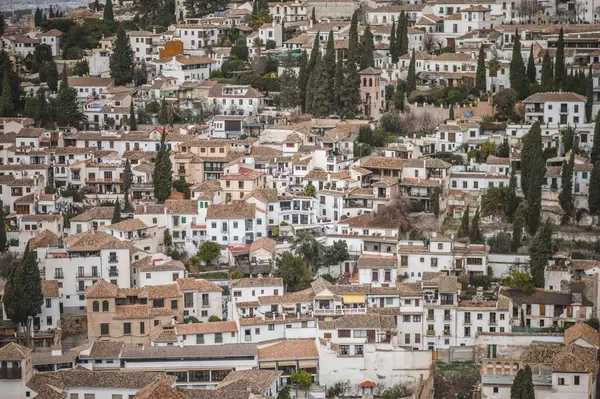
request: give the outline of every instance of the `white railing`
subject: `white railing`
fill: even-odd
[[[316,309],[312,311],[314,316],[337,315],[358,314],[367,314],[367,308],[338,308],[336,309]]]

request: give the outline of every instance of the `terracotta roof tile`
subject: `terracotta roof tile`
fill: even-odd
[[[313,339],[309,339],[305,340],[290,340],[281,342],[268,346],[262,348],[258,350],[258,361],[290,359],[305,359],[318,358],[319,356],[316,341]]]

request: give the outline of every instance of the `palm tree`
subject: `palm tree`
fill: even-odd
[[[505,204],[508,192],[508,187],[492,187],[487,190],[486,194],[482,197],[482,201],[481,205],[482,209],[483,216],[503,216],[505,212],[504,213]]]
[[[296,253],[298,255],[303,256],[306,261],[309,265],[313,271],[316,271],[323,253],[323,245],[315,239],[313,235],[308,232],[300,232],[297,236],[292,244],[292,248]]]
[[[494,84],[494,80],[492,79],[497,76],[497,72],[500,70],[501,66],[500,61],[496,58],[492,58],[487,64],[487,68],[489,71],[491,79],[491,85],[493,88]]]

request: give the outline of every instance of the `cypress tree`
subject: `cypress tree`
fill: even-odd
[[[46,74],[46,81],[49,89],[54,93],[58,89],[59,75],[56,63],[52,60],[45,63],[43,67]]]
[[[402,55],[407,54],[409,49],[408,48],[409,43],[408,34],[408,15],[404,14],[403,18],[402,29],[402,38],[400,50],[400,55]],[[404,13],[404,11],[401,12]]]
[[[8,249],[8,242],[7,240],[5,218],[3,207],[3,203],[4,202],[0,201],[0,252],[5,253]]]
[[[316,18],[315,8],[313,7],[311,14],[311,20],[313,24],[314,25],[318,23],[317,19]]]
[[[470,229],[469,226],[469,206],[468,204],[463,214],[460,227],[458,231],[458,237],[461,238],[469,236]]]
[[[295,73],[291,68],[292,67],[291,58],[291,53],[288,56],[289,61],[284,64],[285,68],[280,77],[280,94],[279,98],[281,107],[285,109],[293,108],[297,106],[299,93],[298,88],[298,80]]]
[[[35,118],[36,114],[36,110],[38,106],[37,101],[37,97],[33,96],[28,96],[26,99],[24,107],[23,115],[26,117],[31,118]]]
[[[532,236],[536,233],[539,226],[541,215],[541,194],[543,179],[546,173],[546,167],[543,155],[540,124],[536,121],[532,126],[528,134],[524,136],[523,141],[521,176],[521,185],[524,192],[527,205],[527,221],[526,223],[528,231]]]
[[[554,68],[554,86],[555,90],[559,90],[564,89],[565,80],[566,74],[564,54],[564,35],[563,28],[561,27],[558,38],[556,54]]]
[[[0,98],[0,116],[5,117],[13,116],[15,111],[15,107],[12,96],[12,91],[10,85],[9,72],[5,71],[4,77],[2,85],[2,94]]]
[[[328,91],[330,94],[330,101],[333,101],[334,97],[335,80],[336,68],[336,56],[334,44],[333,33],[333,29],[329,33],[325,55],[323,59],[324,66],[326,69],[328,74],[327,87]]]
[[[106,0],[106,1],[103,14],[103,20],[106,21],[114,21],[114,15],[112,1],[110,0]]]
[[[486,81],[486,71],[485,56],[485,52],[482,44],[480,47],[477,66],[475,87],[479,91],[480,95],[486,91],[487,86]]]
[[[533,386],[531,369],[529,365],[526,365],[525,368],[519,369],[511,387],[510,394],[511,399],[535,399],[534,386]]]
[[[361,103],[360,90],[360,77],[357,70],[356,64],[353,62],[347,62],[344,82],[342,84],[341,107],[340,117],[343,119],[351,119],[355,118]]]
[[[563,161],[561,177],[561,191],[559,195],[559,202],[564,214],[563,213],[562,223],[567,225],[573,214],[574,207],[573,200],[573,180],[574,158],[574,151],[571,151],[571,153],[569,161]]]
[[[593,166],[590,178],[588,197],[588,208],[590,213],[594,216],[598,216],[600,209],[600,161],[596,161]]]
[[[111,223],[114,224],[119,223],[121,220],[121,209],[119,199],[117,198],[114,203],[113,216],[111,220]]]
[[[592,164],[600,161],[600,110],[596,115],[594,132],[593,139],[593,143],[590,156]]]
[[[504,206],[504,212],[506,217],[509,222],[512,222],[515,214],[519,205],[519,200],[516,193],[517,180],[516,177],[516,168],[512,166],[511,170],[511,174],[508,189]]]
[[[454,120],[455,119],[455,115],[453,105],[452,103],[449,108],[449,118],[450,120]]]
[[[336,67],[334,90],[334,109],[338,116],[341,111],[342,97],[344,76],[343,71],[344,71],[343,66],[343,62],[342,57],[339,57],[337,62]]]
[[[525,99],[528,89],[526,73],[521,51],[520,39],[518,29],[515,34],[515,40],[513,44],[513,50],[509,68],[510,87],[518,93],[519,100]]]
[[[397,63],[398,59],[397,53],[394,51],[396,44],[396,21],[394,20],[391,28],[390,37],[390,45],[389,43],[391,60],[393,64]]]
[[[356,54],[358,46],[358,10],[353,13],[349,30],[348,58],[348,63],[357,62],[357,54]]]
[[[305,112],[305,106],[307,87],[308,82],[309,78],[308,63],[308,58],[306,50],[303,50],[300,60],[299,67],[298,83],[299,101],[299,105],[301,106],[302,112]]]
[[[409,65],[408,73],[407,77],[406,90],[407,93],[412,93],[415,89],[416,91],[416,70],[415,51],[413,50],[411,58]]]
[[[542,227],[533,238],[529,251],[530,261],[530,270],[535,287],[544,288],[544,273],[549,259],[553,252],[552,237],[552,226],[548,220],[542,225]]]
[[[533,45],[532,45],[530,50],[527,67],[527,76],[530,83],[535,83],[536,81],[536,70],[534,57],[533,52]]]
[[[129,124],[130,131],[134,131],[137,130],[137,123],[135,111],[134,102],[132,99],[130,107]]]
[[[526,210],[524,204],[520,203],[518,206],[513,218],[513,222],[512,239],[511,248],[512,252],[517,252],[518,248],[521,246],[521,242],[525,225]]]
[[[478,208],[471,223],[470,229],[469,232],[469,239],[471,243],[474,243],[479,244],[483,242],[483,239],[481,231],[479,227],[480,212],[479,208]]]
[[[552,67],[552,63],[548,51],[546,51],[543,57],[541,76],[541,92],[547,92],[552,91],[553,84]]]
[[[320,56],[320,52],[319,37],[320,32],[318,31],[313,42],[313,44],[312,48],[308,65],[308,67],[309,75],[313,70],[317,62],[318,57]]]
[[[134,75],[134,55],[124,29],[121,25],[118,30],[113,52],[110,58],[110,62],[109,64],[111,77],[113,78],[116,86],[123,86],[133,81]]]
[[[168,198],[171,193],[172,185],[172,164],[170,158],[170,152],[166,144],[166,131],[164,131],[161,137],[161,141],[156,155],[155,164],[153,175],[154,193],[155,197],[159,203],[164,203]]]
[[[21,262],[12,269],[8,278],[3,299],[4,308],[8,318],[18,325],[25,327],[26,335],[25,333],[26,344],[29,345],[29,341],[31,326],[30,319],[35,317],[40,314],[42,305],[44,301],[41,286],[41,280],[36,251],[29,251],[24,256]]]
[[[400,52],[403,45],[402,43],[403,39],[403,30],[402,25],[404,22],[403,11],[402,11],[398,19],[398,23],[396,27],[395,41],[395,45],[394,50],[393,48],[395,58],[397,59],[401,56]]]
[[[56,123],[62,127],[76,127],[85,120],[85,117],[80,110],[77,98],[77,94],[76,90],[70,87],[68,83],[67,68],[64,67],[61,82],[59,86],[58,94],[55,101],[57,110],[56,115]]]
[[[374,47],[373,36],[369,26],[367,26],[361,38],[360,55],[360,71],[370,67],[374,67],[374,59],[373,55],[374,51]]]
[[[308,112],[317,117],[326,117],[332,113],[331,105],[332,106],[331,96],[333,92],[328,88],[329,77],[328,72],[322,57],[318,57],[317,62],[311,76],[311,93],[312,93],[310,105]]]
[[[585,105],[586,119],[587,122],[590,123],[592,122],[592,116],[594,97],[593,84],[592,69],[592,65],[590,65],[587,77],[585,80],[586,92],[586,96],[587,96]]]
[[[313,97],[315,90],[315,79],[318,72],[314,67],[310,72],[306,91],[305,108],[306,113],[310,113],[313,109]],[[317,61],[321,58],[318,56]],[[317,66],[315,63],[315,67]]]
[[[130,208],[129,198],[130,190],[133,184],[133,174],[130,161],[127,158],[125,165],[123,173],[122,184],[122,189],[124,193],[124,202],[125,202],[124,206],[126,210],[129,210]]]

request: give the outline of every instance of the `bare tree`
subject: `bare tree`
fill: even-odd
[[[543,4],[540,0],[521,0],[519,4],[517,5],[516,10],[519,17],[528,20],[532,20],[539,12],[543,12],[545,10],[545,6]]]
[[[429,33],[425,33],[423,40],[424,49],[428,52],[430,52],[438,48],[441,48],[441,41],[440,41],[433,35]]]
[[[585,14],[586,14],[588,10],[585,1],[579,0],[580,1],[576,1],[574,6],[576,7],[574,8],[575,14],[575,19],[577,23],[582,22],[585,20]]]

